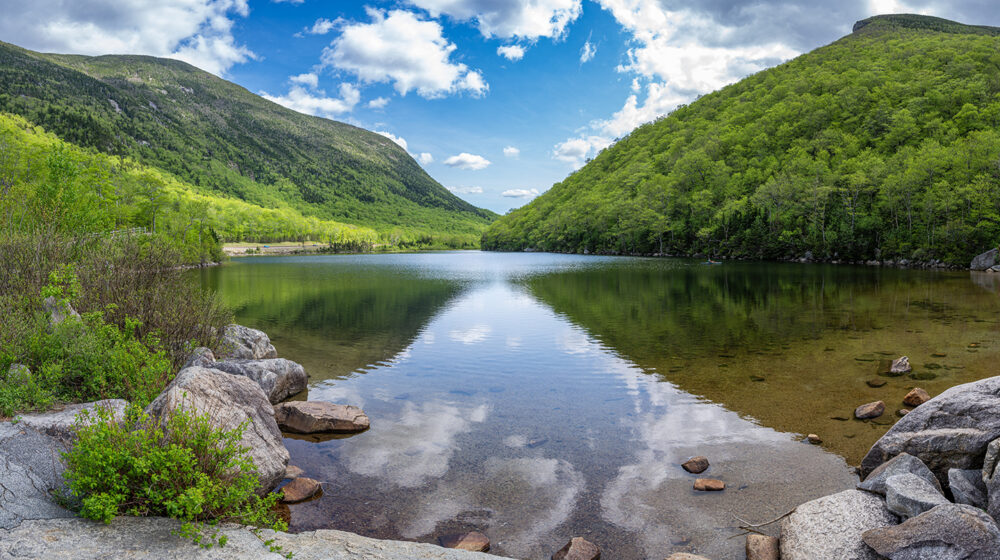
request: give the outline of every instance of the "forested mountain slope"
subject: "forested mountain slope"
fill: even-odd
[[[746,78],[637,129],[531,203],[497,220],[484,235],[484,248],[515,250],[528,248],[575,252],[706,254],[737,257],[772,258],[798,257],[809,251],[817,258],[842,259],[901,258],[923,260],[939,259],[964,265],[972,255],[1000,241],[1000,29],[968,26],[935,18],[899,14],[859,21],[853,34],[777,67]]]
[[[142,56],[106,56],[94,57],[42,54],[0,42],[0,111],[21,115],[71,143],[114,155],[128,156],[168,172],[205,192],[221,194],[265,207],[291,207],[306,215],[374,227],[382,232],[394,230],[477,234],[494,215],[467,203],[439,185],[397,144],[382,136],[350,125],[297,113],[266,100],[234,84],[179,61]]]

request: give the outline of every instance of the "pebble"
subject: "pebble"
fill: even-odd
[[[721,491],[725,489],[726,485],[723,481],[715,479],[699,478],[694,482],[694,489],[698,491]]]
[[[856,408],[855,413],[855,417],[859,419],[870,419],[879,417],[884,413],[885,405],[883,401],[877,401],[870,403],[864,404]]]
[[[697,456],[690,459],[681,465],[684,470],[690,473],[699,474],[708,469],[710,465],[708,459],[703,456]]]
[[[903,399],[903,404],[914,407],[918,406],[928,401],[932,397],[923,389],[918,387],[911,390]]]
[[[564,547],[551,556],[551,560],[600,560],[601,556],[601,551],[599,547],[581,537],[573,537]]]
[[[822,439],[816,434],[808,434],[806,439],[809,443],[814,444],[820,444],[822,443]]]

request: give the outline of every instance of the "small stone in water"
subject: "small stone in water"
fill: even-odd
[[[315,496],[321,490],[321,486],[318,481],[304,477],[299,477],[294,479],[281,489],[283,496],[281,500],[282,503],[296,503],[304,501]]]
[[[896,411],[897,416],[902,417],[906,415],[910,412],[908,409],[900,409]]]
[[[947,354],[945,353],[933,353],[932,352],[931,357],[938,358],[942,358],[947,357]]]
[[[901,357],[893,361],[890,368],[890,374],[897,375],[901,375],[912,371],[912,367],[909,363],[907,356],[901,356]]]
[[[534,438],[536,439],[529,440],[526,445],[529,448],[535,448],[545,444],[548,440],[548,438]]]
[[[829,418],[836,421],[848,421],[849,419],[850,418],[839,416],[834,416],[832,417]]]
[[[564,547],[551,556],[551,560],[600,560],[601,556],[601,551],[598,546],[580,537],[573,537]]]
[[[724,482],[719,480],[714,479],[698,478],[694,484],[694,489],[698,491],[720,491],[724,490],[726,486]]]
[[[779,560],[780,556],[779,545],[779,539],[775,537],[757,534],[748,534],[746,538],[745,552],[747,560]]]
[[[879,417],[884,413],[885,405],[883,401],[877,401],[870,403],[864,404],[856,408],[855,413],[855,417],[859,419],[870,419]]]
[[[304,475],[304,470],[296,466],[292,465],[288,465],[286,468],[285,479],[294,479]]]
[[[477,552],[488,552],[490,548],[490,543],[488,538],[480,532],[472,531],[473,532],[446,535],[438,537],[438,543],[441,547]]]
[[[936,373],[924,371],[925,372],[919,372],[910,374],[909,377],[914,380],[932,380],[937,378],[938,376]]]
[[[809,443],[814,444],[820,444],[822,443],[822,439],[816,434],[808,434],[806,439]]]
[[[871,379],[865,382],[869,387],[876,388],[882,387],[887,384],[887,381],[880,379]]]
[[[707,470],[709,466],[709,462],[707,458],[703,456],[697,456],[690,459],[681,465],[684,470],[690,473],[699,474]]]
[[[903,402],[905,405],[915,407],[920,405],[930,400],[930,395],[924,390],[918,387],[913,389],[904,397]]]
[[[753,375],[749,377],[752,382],[762,382],[766,380],[766,378],[761,376]]]

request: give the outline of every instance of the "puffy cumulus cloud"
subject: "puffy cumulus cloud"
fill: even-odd
[[[0,38],[33,50],[90,55],[113,54],[141,54],[179,59],[220,76],[234,65],[257,57],[248,47],[238,43],[232,35],[233,18],[249,16],[248,0],[122,0],[118,1],[98,0],[38,0],[29,2],[11,1],[2,3],[4,15],[0,20]]]
[[[304,29],[303,33],[315,35],[325,35],[340,25],[345,21],[341,17],[333,20],[324,18],[318,18],[312,26]],[[301,33],[296,35],[302,36]]]
[[[457,155],[448,158],[444,160],[444,164],[454,168],[473,170],[482,170],[489,166],[491,162],[482,156],[463,152]]]
[[[274,96],[262,91],[260,95],[264,98],[299,112],[324,117],[335,117],[352,111],[355,106],[359,103],[361,98],[359,89],[352,84],[342,83],[339,87],[340,98],[328,97],[325,91],[317,88],[319,78],[314,74],[302,74],[291,78],[292,85],[286,95]]]
[[[445,187],[450,191],[456,194],[481,194],[485,191],[480,187]]]
[[[501,196],[511,198],[532,198],[536,197],[541,193],[536,189],[509,189],[511,190],[506,190],[501,193]]]
[[[368,23],[344,23],[341,34],[322,52],[322,65],[352,73],[365,83],[391,83],[400,96],[412,91],[425,98],[437,98],[464,91],[480,97],[488,90],[488,85],[479,72],[470,69],[464,64],[450,61],[457,47],[445,39],[441,25],[434,21],[424,19],[414,13],[402,10],[384,11],[370,8],[366,11],[372,21]]]
[[[588,40],[581,49],[580,54],[580,60],[581,64],[592,60],[596,53],[596,46]]]
[[[520,151],[517,147],[511,146],[507,146],[503,148],[503,156],[510,158],[515,158],[519,157]]]
[[[425,152],[420,152],[416,157],[417,161],[422,165],[427,165],[433,163],[434,159],[431,153]]]
[[[504,46],[498,47],[497,54],[506,58],[512,61],[517,61],[523,58],[525,53],[525,49],[518,45],[508,45]]]
[[[613,143],[609,138],[597,135],[592,135],[569,139],[556,145],[553,151],[553,157],[559,160],[568,162],[573,164],[574,168],[579,168],[585,163],[586,159],[592,157],[601,150]]]
[[[385,107],[390,101],[390,99],[386,97],[378,97],[371,100],[367,103],[368,108],[377,109],[381,109]]]
[[[378,134],[390,139],[404,149],[408,151],[408,144],[406,140],[389,132],[385,131],[374,131]]]
[[[559,38],[563,36],[569,23],[573,22],[581,14],[581,0],[407,0],[410,4],[426,10],[435,18],[443,14],[460,21],[474,21],[484,37],[517,38],[532,40],[544,37],[549,38]]]

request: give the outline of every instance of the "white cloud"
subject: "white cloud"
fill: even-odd
[[[574,168],[580,168],[588,157],[592,157],[601,150],[611,144],[612,140],[604,136],[592,135],[569,139],[556,145],[553,152],[553,157],[573,164]]]
[[[503,156],[510,158],[516,158],[520,155],[520,150],[516,147],[512,146],[507,146],[503,148]]]
[[[403,148],[403,149],[408,151],[408,144],[406,140],[391,133],[386,131],[374,131],[378,134],[388,138]]]
[[[298,5],[304,3],[304,0],[272,0],[272,2],[277,3],[286,3]]]
[[[422,165],[427,165],[433,163],[434,159],[431,153],[423,152],[416,156],[417,161]]]
[[[156,2],[133,0],[115,2],[91,0],[68,2],[64,0],[49,0],[17,1],[2,1],[3,15],[0,19],[0,38],[32,50],[90,55],[115,54],[140,54],[180,59],[220,76],[234,65],[257,57],[250,49],[236,42],[232,32],[233,18],[249,15],[247,0],[160,0]]]
[[[596,46],[588,40],[581,49],[580,54],[580,64],[585,63],[593,59],[596,53]]]
[[[559,38],[563,36],[569,23],[575,20],[581,14],[581,0],[407,0],[410,4],[426,10],[435,18],[443,14],[460,21],[476,21],[478,28],[484,37],[517,38],[532,40],[542,37]]]
[[[344,20],[340,18],[334,20],[323,18],[318,18],[311,27],[304,29],[305,33],[316,35],[324,35],[328,33],[339,25],[343,23]]]
[[[498,47],[497,54],[506,58],[512,61],[517,61],[523,58],[526,49],[518,45],[507,45],[505,46]]]
[[[484,190],[480,187],[445,187],[450,191],[456,194],[482,194]]]
[[[541,193],[536,189],[512,189],[501,192],[501,196],[505,197],[514,198],[532,198],[536,197]]]
[[[437,98],[464,91],[476,96],[484,95],[489,87],[479,72],[469,69],[465,64],[451,62],[451,55],[458,48],[443,37],[441,24],[423,19],[415,13],[401,10],[385,11],[368,8],[367,12],[372,23],[345,23],[341,34],[322,53],[322,64],[355,74],[362,81],[368,83],[392,83],[397,92],[403,95],[414,90],[424,98]]]
[[[340,98],[327,97],[326,92],[313,86],[312,74],[304,74],[290,78],[293,83],[287,94],[280,96],[273,96],[263,91],[259,94],[264,98],[298,112],[325,117],[332,117],[351,112],[360,101],[360,91],[356,86],[346,83],[340,84]]]
[[[471,154],[464,152],[448,158],[444,161],[445,165],[462,169],[477,170],[484,169],[490,165],[490,161],[479,155]]]
[[[379,97],[372,100],[366,105],[370,108],[375,109],[380,109],[385,107],[390,101],[390,99],[386,97]]]
[[[318,75],[314,73],[305,73],[288,78],[290,82],[303,85],[313,89],[318,88]]]

